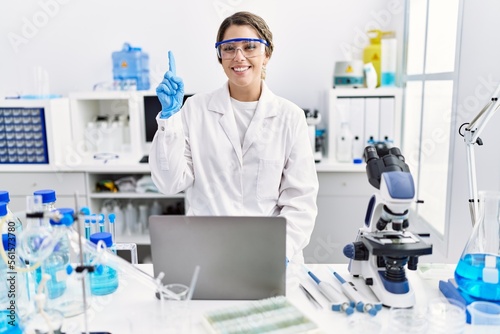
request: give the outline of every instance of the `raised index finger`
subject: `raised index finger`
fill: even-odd
[[[169,62],[169,69],[175,76],[176,74],[176,70],[175,59],[172,51],[170,51],[168,52]]]

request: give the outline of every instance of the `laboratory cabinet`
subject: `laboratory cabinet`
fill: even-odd
[[[358,164],[362,158],[364,149],[369,143],[378,142],[384,142],[392,146],[400,147],[401,141],[402,111],[402,89],[395,87],[384,87],[375,89],[359,88],[334,88],[329,91],[327,120],[328,130],[327,148],[325,153],[328,159],[333,161],[352,164],[355,159]]]
[[[364,168],[354,168],[350,171],[326,171],[318,172],[319,188],[317,200],[318,212],[313,232],[309,243],[304,250],[304,258],[306,263],[347,263],[348,259],[343,254],[344,246],[355,241],[358,229],[363,225],[367,207],[370,198],[375,190],[369,183]]]
[[[71,118],[72,140],[73,150],[84,163],[90,163],[94,160],[127,159],[134,155],[138,157],[141,151],[138,131],[139,127],[139,109],[141,100],[136,92],[118,91],[86,92],[73,93],[69,95]]]
[[[154,187],[151,183],[151,178],[149,173],[142,172],[137,169],[131,169],[128,171],[115,171],[87,172],[88,195],[89,207],[92,213],[103,213],[108,217],[110,213],[117,213],[119,208],[123,214],[123,220],[115,222],[119,233],[117,233],[117,242],[131,242],[141,245],[149,245],[150,241],[149,232],[147,228],[147,220],[151,214],[172,214],[181,215],[185,213],[184,193],[169,196],[156,192]],[[135,223],[128,220],[134,216],[137,218]]]

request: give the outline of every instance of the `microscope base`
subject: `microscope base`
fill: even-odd
[[[390,307],[409,308],[414,306],[416,301],[414,291],[408,281],[398,282],[389,282],[384,277],[385,270],[376,270],[370,262],[374,260],[372,259],[368,261],[361,261],[351,260],[349,266],[350,273],[354,276],[362,276],[366,284],[368,285],[375,295],[384,306]]]

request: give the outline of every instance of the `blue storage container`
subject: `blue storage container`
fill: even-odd
[[[143,52],[141,48],[137,47],[133,47],[128,43],[124,43],[122,50],[118,51],[112,53],[113,67],[113,78],[120,88],[121,89],[130,89],[131,84],[135,83],[137,90],[147,90],[150,88],[149,75],[149,57],[147,53]]]

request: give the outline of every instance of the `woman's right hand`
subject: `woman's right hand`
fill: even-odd
[[[162,107],[160,118],[167,119],[179,111],[182,106],[184,95],[184,84],[182,79],[176,75],[175,59],[171,50],[168,52],[169,60],[169,70],[165,74],[163,79],[156,89],[157,95]]]

